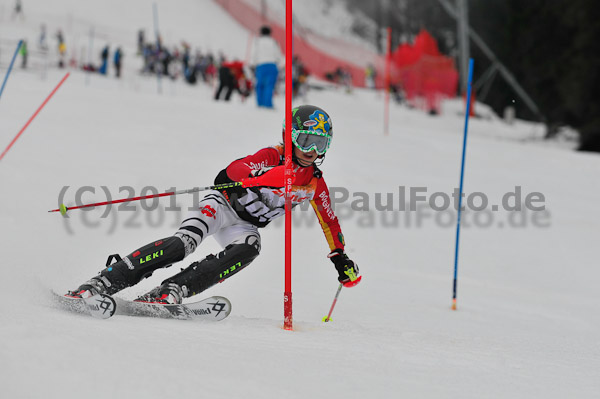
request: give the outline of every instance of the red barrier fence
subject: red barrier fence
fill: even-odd
[[[439,110],[439,100],[444,97],[455,97],[458,85],[458,73],[453,59],[440,54],[436,41],[427,31],[423,30],[416,38],[414,44],[404,44],[398,47],[392,56],[391,83],[400,86],[404,90],[406,98],[418,106],[416,99],[424,98],[427,110]],[[340,67],[350,72],[353,86],[365,87],[365,68],[371,63],[377,71],[376,86],[382,89],[384,85],[385,57],[357,45],[340,40],[324,37],[308,30],[295,27],[294,42],[294,54],[298,55],[312,75],[323,78]],[[261,26],[266,25],[271,26],[273,37],[280,45],[283,54],[285,50],[285,33],[284,20],[268,13],[264,17],[260,10],[260,3],[254,0],[214,0],[220,5],[239,23],[252,32],[257,34]]]
[[[371,51],[355,45],[338,40],[319,36],[307,30],[295,27],[295,31],[293,44],[294,48],[294,54],[299,56],[312,75],[323,78],[329,73],[333,73],[339,66],[351,73],[353,86],[365,87],[365,68],[370,63],[374,65],[378,73],[377,79],[378,87],[383,87],[384,58]],[[278,42],[283,54],[285,51],[285,28],[282,17],[280,21],[271,16],[264,18],[258,8],[253,7],[249,2],[241,0],[214,0],[220,5],[239,23],[251,32],[258,34],[261,26],[266,25],[271,26],[273,38]],[[318,42],[318,46],[311,44]]]
[[[392,79],[395,82],[400,82],[405,92],[406,98],[411,102],[418,98],[424,98],[426,110],[439,112],[439,103],[442,97],[454,97],[457,91],[459,76],[453,59],[440,54],[435,40],[427,31],[423,30],[417,36],[413,45],[405,44],[400,45],[392,55],[396,69]]]

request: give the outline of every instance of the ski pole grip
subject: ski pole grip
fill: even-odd
[[[244,188],[261,186],[266,187],[285,187],[285,165],[280,165],[259,176],[250,178],[242,179],[241,182]],[[292,179],[295,179],[295,175],[292,175]]]

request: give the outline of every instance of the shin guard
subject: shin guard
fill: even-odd
[[[162,284],[171,283],[175,283],[182,287],[186,297],[192,296],[201,292],[235,274],[251,263],[259,254],[259,252],[256,246],[247,244],[232,244],[227,246],[224,250],[216,255],[210,255],[201,261],[192,263],[189,267],[185,269],[176,275],[164,281]]]
[[[123,289],[134,285],[143,279],[149,277],[156,269],[167,267],[173,263],[182,260],[185,255],[184,245],[180,237],[172,236],[149,244],[135,251],[131,254],[111,265],[107,265],[107,268],[100,272],[100,278],[107,286],[108,294],[113,294]]]

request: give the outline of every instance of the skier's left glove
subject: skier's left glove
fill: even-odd
[[[362,278],[359,274],[359,269],[357,265],[351,260],[347,256],[342,249],[336,249],[327,256],[334,263],[335,267],[339,275],[337,280],[346,287],[352,287],[356,285],[360,282]]]
[[[243,185],[242,186],[246,188],[259,186],[266,187],[284,187],[284,182],[285,168],[284,164],[270,169],[259,175],[255,177],[251,177],[243,179],[241,181]],[[295,179],[295,175],[292,175],[292,179]]]

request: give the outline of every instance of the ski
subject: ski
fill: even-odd
[[[231,312],[232,307],[230,302],[226,297],[214,296],[198,301],[186,304],[170,305],[131,301],[103,294],[99,294],[88,298],[72,298],[63,296],[52,291],[55,300],[61,309],[80,314],[85,314],[97,318],[106,319],[116,315],[147,317],[172,319],[218,321],[225,319]]]
[[[117,305],[116,315],[136,316],[186,320],[195,320],[218,321],[225,319],[231,312],[232,307],[230,302],[227,298],[219,296],[213,296],[202,300],[190,303],[174,305],[165,305],[153,303],[140,302],[130,301],[119,298],[114,298]]]
[[[87,298],[72,298],[63,296],[52,291],[52,293],[56,302],[61,308],[75,313],[86,314],[95,318],[104,319],[110,318],[115,314],[116,308],[116,302],[110,295],[100,294]]]

